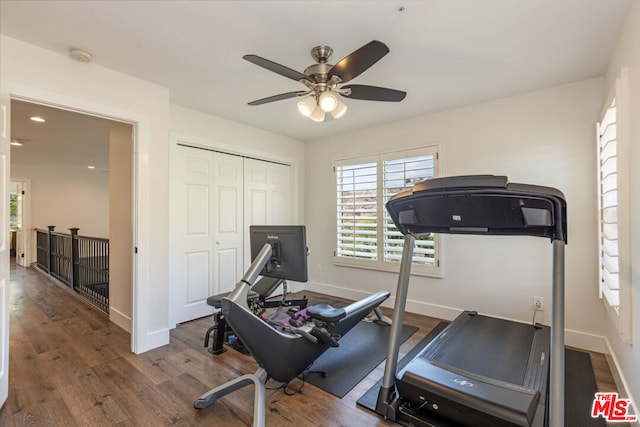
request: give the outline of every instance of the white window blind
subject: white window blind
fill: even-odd
[[[437,171],[437,151],[436,146],[384,154],[373,157],[346,160],[336,162],[335,167],[337,190],[337,219],[336,248],[334,260],[336,264],[378,269],[389,271],[398,271],[403,249],[404,238],[394,225],[385,207],[385,203],[394,195],[412,187],[417,182],[434,177]],[[419,274],[441,276],[439,259],[438,236],[430,235],[416,241],[414,252],[412,272]]]
[[[598,128],[598,154],[600,174],[599,173],[600,216],[600,292],[618,315],[620,311],[620,294],[618,232],[618,161],[616,115],[616,103],[615,98],[607,109]]]
[[[600,293],[618,315],[620,306],[619,289],[619,265],[618,224],[618,178],[617,155],[617,140],[616,103],[615,98],[607,109],[598,128],[599,187],[600,223]]]
[[[599,290],[606,309],[623,342],[632,345],[632,315],[631,292],[632,283],[631,254],[631,160],[631,119],[629,97],[630,74],[627,68],[622,68],[620,77],[616,79],[615,93],[605,107],[601,120],[597,127],[597,143],[599,234]]]
[[[377,162],[363,162],[336,167],[337,187],[337,256],[374,260],[378,259],[377,248],[377,233],[376,229],[378,221],[377,194]]]
[[[402,158],[393,158],[383,161],[383,167],[384,173],[383,177],[384,205],[394,195],[407,189],[411,189],[416,182],[434,177],[434,165],[435,159],[433,154],[427,154]],[[384,208],[384,228],[383,232],[384,240],[384,261],[399,262],[403,251],[403,236],[393,222],[387,210]],[[420,264],[433,265],[437,262],[435,258],[435,236],[432,234],[427,237],[416,240],[412,262]]]

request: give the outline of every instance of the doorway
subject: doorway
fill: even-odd
[[[25,250],[24,266],[29,266],[36,261],[37,248],[35,229],[45,229],[54,225],[57,232],[69,233],[69,229],[79,228],[78,235],[107,239],[118,247],[117,256],[109,258],[109,272],[116,271],[116,280],[111,278],[109,288],[109,304],[110,320],[131,333],[132,312],[133,254],[133,125],[97,116],[17,99],[11,99],[11,140],[21,144],[11,146],[11,177],[27,177],[31,192],[27,192],[30,203],[21,205],[23,217],[30,217],[30,226],[22,227]],[[18,210],[18,201],[16,196],[16,214]],[[34,121],[33,117],[39,117],[41,121]],[[22,191],[16,184],[16,191]]]

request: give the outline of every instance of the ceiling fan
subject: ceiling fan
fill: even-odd
[[[311,51],[311,55],[317,63],[306,68],[303,73],[274,62],[252,54],[244,55],[243,59],[288,78],[301,82],[306,86],[306,90],[283,93],[249,102],[253,106],[295,97],[301,98],[297,104],[299,111],[305,116],[315,121],[321,122],[330,117],[326,113],[336,119],[341,117],[345,114],[347,106],[338,99],[337,94],[347,98],[374,101],[397,102],[401,101],[406,97],[406,92],[382,87],[354,84],[343,86],[339,85],[348,82],[367,70],[390,51],[384,43],[373,40],[350,54],[334,65],[328,63],[334,50],[328,46],[316,46]]]

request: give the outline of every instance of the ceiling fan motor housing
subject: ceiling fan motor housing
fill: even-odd
[[[315,64],[308,67],[304,70],[304,74],[310,78],[312,82],[317,83],[326,83],[328,80],[328,73],[334,65],[326,63],[318,63],[320,64]]]
[[[326,83],[328,80],[328,74],[334,65],[328,63],[328,60],[332,57],[333,50],[330,46],[320,45],[311,49],[311,56],[317,63],[308,67],[304,70],[304,74],[311,78],[313,82],[319,84]],[[326,90],[326,87],[321,87],[320,91]]]

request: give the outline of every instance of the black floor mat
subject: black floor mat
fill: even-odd
[[[566,349],[565,354],[565,426],[571,427],[576,426],[587,427],[606,426],[606,421],[602,418],[592,418],[591,413],[594,397],[597,387],[589,354],[581,351]]]
[[[386,358],[390,327],[376,322],[362,321],[339,341],[340,346],[328,350],[314,362],[310,369],[312,371],[322,371],[327,373],[326,378],[317,373],[303,374],[306,382],[310,383],[340,398],[344,396]],[[418,329],[412,326],[403,325],[401,339],[402,343]]]
[[[447,326],[447,322],[440,322],[433,330],[406,354],[403,358],[399,360],[397,368],[399,370],[405,367],[405,365],[411,361],[421,350]],[[363,395],[356,403],[374,412],[379,390],[382,384],[382,377],[378,382]]]

